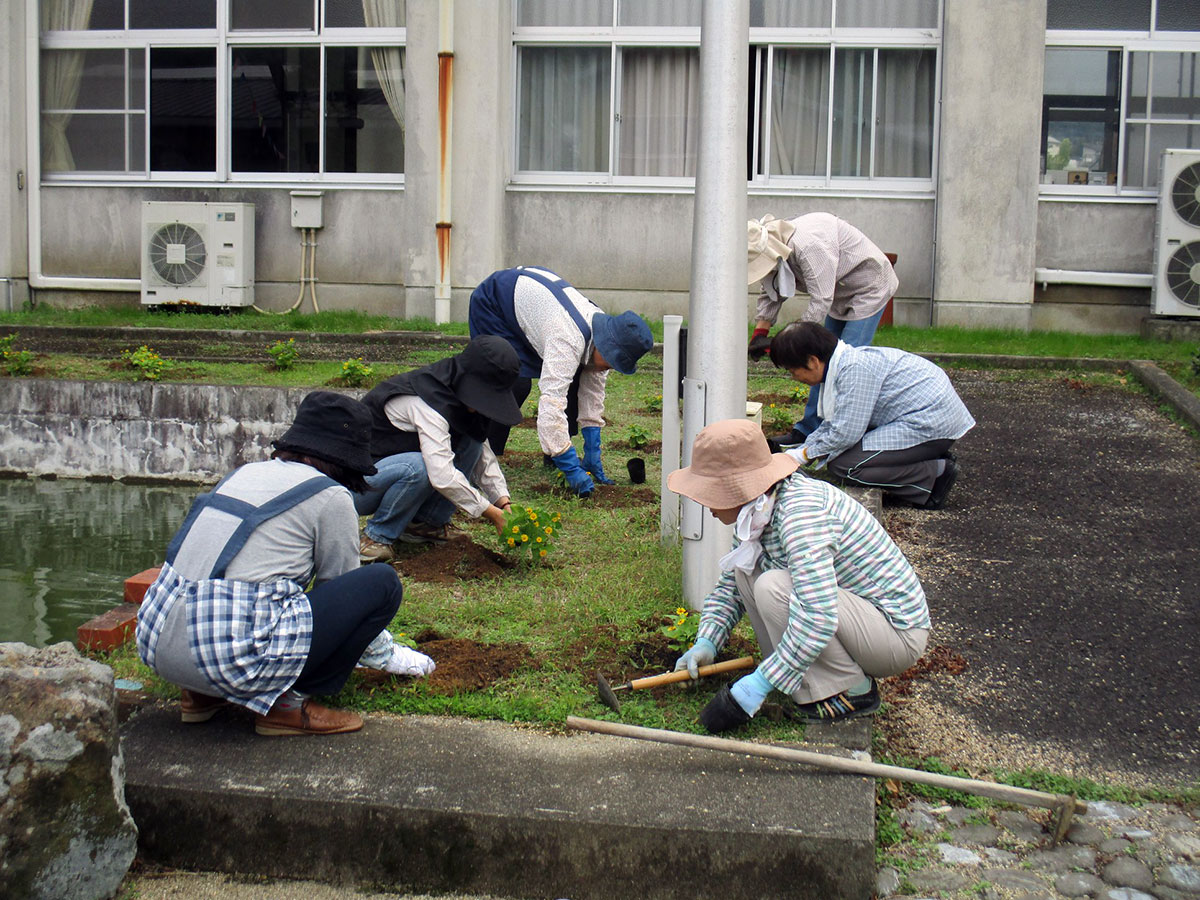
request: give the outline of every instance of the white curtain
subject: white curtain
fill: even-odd
[[[556,26],[611,26],[613,19],[613,0],[521,0],[517,21],[519,25],[551,27]]]
[[[520,99],[518,147],[518,169],[525,171],[608,172],[610,53],[609,48],[555,47],[522,47],[520,63]]]
[[[750,13],[750,26],[755,27],[830,27],[832,16],[831,0],[751,0]]]
[[[618,175],[691,177],[695,175],[699,130],[699,53],[697,48],[660,48],[638,49],[627,48],[623,51],[620,123],[620,146]]]
[[[85,50],[54,50],[41,53],[42,109],[67,110],[73,109],[77,100],[85,62]],[[71,171],[76,168],[66,132],[72,114],[65,112],[42,114],[42,166],[44,171]],[[40,4],[41,32],[86,30],[90,20],[93,0],[43,0]]]
[[[394,47],[372,47],[370,51],[372,62],[390,111],[403,133],[405,114],[405,96],[401,49]],[[365,23],[369,27],[399,28],[404,22],[404,0],[362,0]]]
[[[619,6],[618,24],[626,26],[650,26],[699,27],[701,23],[701,0],[654,0],[650,2],[643,0],[622,0]]]
[[[829,52],[824,49],[775,50],[773,64],[771,118],[771,174],[799,176],[825,175],[828,136]]]
[[[934,104],[934,76],[936,53],[932,50],[880,50],[879,55],[876,118],[875,177],[931,177]]]

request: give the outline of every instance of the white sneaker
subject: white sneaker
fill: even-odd
[[[428,656],[407,646],[397,643],[392,647],[392,656],[382,667],[383,671],[396,675],[423,676],[431,674],[436,668],[435,662]]]

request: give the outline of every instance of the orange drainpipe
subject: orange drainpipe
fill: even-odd
[[[451,283],[450,278],[452,217],[451,212],[452,112],[453,78],[453,24],[454,0],[440,0],[439,16],[438,86],[439,146],[439,174],[437,200],[436,236],[438,260],[438,272],[434,295],[436,323],[450,322]]]

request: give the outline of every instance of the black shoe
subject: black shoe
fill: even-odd
[[[776,435],[767,438],[769,447],[776,453],[801,445],[806,441],[806,436],[798,430],[794,428],[789,432],[784,434]]]
[[[751,718],[732,696],[730,687],[726,684],[702,710],[699,717],[702,724],[710,733],[720,733],[746,724]]]
[[[871,686],[869,691],[860,695],[850,695],[843,692],[831,697],[808,704],[796,704],[794,711],[803,721],[835,722],[872,713],[878,710],[881,704],[881,700],[875,678],[870,678]]]
[[[944,472],[934,482],[930,496],[923,508],[933,510],[939,510],[943,508],[949,493],[956,481],[959,470],[954,458],[947,458]]]

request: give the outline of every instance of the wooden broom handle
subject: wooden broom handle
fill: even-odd
[[[633,680],[629,682],[630,689],[635,690],[655,687],[661,685],[690,680],[690,675],[687,668],[672,672]],[[747,656],[736,659],[699,667],[697,671],[699,676],[706,676],[725,672],[752,668],[754,664],[754,658]]]

